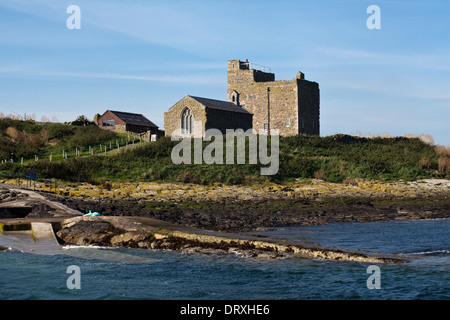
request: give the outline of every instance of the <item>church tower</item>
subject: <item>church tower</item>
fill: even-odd
[[[250,68],[250,61],[230,60],[228,64],[227,79],[227,100],[245,109],[253,114],[253,127],[258,133],[262,130],[269,133],[276,128],[282,136],[287,136],[299,134],[320,135],[320,93],[318,83],[306,80],[303,72],[298,72],[295,78],[287,81],[283,80],[275,81],[275,73]]]

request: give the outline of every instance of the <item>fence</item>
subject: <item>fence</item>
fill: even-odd
[[[45,154],[35,155],[31,157],[21,157],[19,161],[22,166],[26,162],[44,160],[50,161],[66,159],[76,157],[99,155],[105,155],[111,152],[118,152],[124,150],[128,148],[141,146],[144,142],[147,142],[142,139],[136,139],[136,137],[128,135],[128,138],[115,139],[115,144],[114,141],[109,141],[105,143],[100,143],[96,145],[92,146],[88,146],[88,148],[76,148],[69,150],[64,150],[57,152],[53,152]],[[13,163],[15,159],[1,159],[0,164],[10,163],[9,162]],[[153,139],[150,141],[154,141]]]

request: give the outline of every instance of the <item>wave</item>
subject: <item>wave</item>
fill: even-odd
[[[65,245],[61,248],[65,250],[72,249],[96,249],[109,250],[116,249],[119,247],[110,247],[91,245]]]
[[[124,249],[117,247],[109,247],[90,245],[91,246],[75,245],[66,245],[61,248],[65,251],[66,255],[78,258],[86,259],[91,260],[98,260],[114,262],[133,263],[146,263],[159,262],[160,260],[128,253],[126,249],[123,251],[117,251],[117,249]]]
[[[449,250],[431,250],[433,251],[428,251],[413,253],[409,253],[412,255],[425,255],[442,254],[449,254],[450,252]]]

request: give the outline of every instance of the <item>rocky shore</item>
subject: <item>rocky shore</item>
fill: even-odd
[[[242,186],[209,186],[164,184],[114,185],[107,189],[83,184],[71,189],[66,188],[58,194],[47,194],[48,198],[84,213],[95,211],[107,216],[134,216],[154,218],[187,227],[228,232],[246,231],[264,228],[270,228],[285,225],[315,225],[338,222],[360,222],[443,218],[450,217],[450,180],[427,180],[405,183],[384,183],[376,181],[355,180],[345,184],[334,184],[316,180],[300,182],[282,186],[278,185],[246,187]]]
[[[311,200],[338,199],[367,199],[378,200],[450,198],[450,180],[442,179],[428,179],[405,182],[400,181],[394,182],[384,182],[375,180],[355,179],[348,179],[342,183],[332,183],[314,179],[302,180],[298,179],[292,182],[280,185],[275,183],[249,186],[216,184],[212,185],[202,185],[187,183],[158,183],[154,182],[140,183],[112,183],[104,180],[99,186],[85,183],[59,183],[55,186],[37,182],[36,189],[53,193],[64,196],[87,199],[109,199],[113,200],[126,199],[144,200],[159,203],[220,202],[224,203],[247,201],[282,200],[296,200],[300,199]],[[17,180],[1,181],[0,183],[6,183],[17,184]]]
[[[370,256],[360,252],[346,252],[338,249],[315,247],[277,241],[263,240],[242,236],[225,235],[220,233],[183,231],[178,229],[157,227],[130,219],[115,217],[86,217],[82,216],[65,220],[57,227],[56,235],[65,243],[79,245],[93,245],[111,247],[126,247],[165,250],[179,250],[184,253],[190,254],[194,253],[207,254],[234,254],[248,257],[270,259],[296,257],[333,260],[340,261],[353,261],[371,263],[401,263],[406,261],[398,257]]]
[[[97,186],[84,184],[60,185],[52,190],[44,184],[36,183],[36,192],[20,189],[11,181],[4,183],[0,191],[0,218],[14,218],[14,208],[19,208],[22,215],[15,218],[33,219],[51,219],[57,236],[62,243],[68,244],[114,246],[159,249],[175,249],[187,253],[233,253],[247,256],[277,258],[293,255],[316,258],[373,262],[403,262],[395,257],[370,257],[360,252],[345,252],[328,248],[306,247],[301,244],[274,242],[269,239],[246,238],[236,233],[244,231],[272,228],[287,225],[315,225],[327,223],[446,218],[450,218],[450,180],[426,180],[404,183],[384,183],[377,181],[351,180],[343,184],[334,184],[316,180],[305,181],[297,181],[287,185],[243,186],[204,186],[184,184],[159,184],[155,183],[137,184],[104,184]],[[102,213],[102,217],[84,217],[89,211]]]

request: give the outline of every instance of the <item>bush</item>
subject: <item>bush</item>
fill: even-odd
[[[75,127],[69,126],[70,125],[57,124],[53,124],[49,123],[44,125],[45,130],[47,130],[48,134],[48,140],[57,139],[69,138],[72,137],[75,133]]]
[[[448,177],[450,169],[450,153],[448,148],[431,146],[416,138],[362,138],[340,135],[324,137],[300,136],[280,137],[279,172],[273,176],[260,176],[261,164],[248,164],[248,157],[246,164],[176,165],[172,163],[171,154],[173,147],[178,143],[166,137],[145,145],[107,156],[72,158],[62,161],[46,161],[32,162],[28,166],[38,169],[44,177],[75,181],[114,181],[121,180],[142,181],[140,180],[209,184],[217,182],[228,184],[262,183],[266,181],[281,182],[290,181],[297,178],[315,178],[333,182],[341,182],[347,178],[358,178],[392,180],[410,180],[427,177]],[[67,126],[74,134],[60,143],[81,147],[117,138],[114,133],[93,126],[74,128]],[[0,155],[5,158],[9,157],[9,150],[18,150],[24,154],[33,155],[37,148],[30,144],[17,145],[4,133],[0,138],[1,144]],[[48,136],[54,136],[58,131],[61,135],[70,133],[64,129],[52,129],[48,128]],[[3,124],[0,120],[0,128],[4,128],[3,134],[11,123]],[[2,170],[14,171],[11,167],[3,165]],[[209,142],[203,142],[203,148],[207,146]],[[9,134],[20,136],[19,132]]]
[[[93,145],[114,139],[117,136],[114,132],[102,129],[96,126],[91,126],[81,127],[77,127],[73,136],[70,141],[70,147],[75,148],[88,147],[89,145]]]

